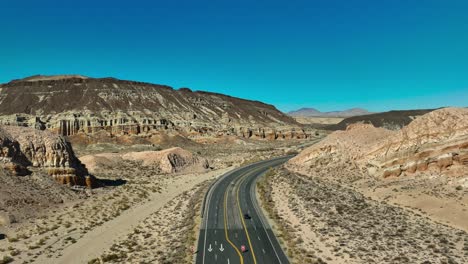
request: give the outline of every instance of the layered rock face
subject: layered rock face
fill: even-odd
[[[296,121],[277,110],[274,106],[255,101],[244,100],[219,94],[203,92],[194,92],[186,88],[175,90],[170,87],[138,82],[124,81],[111,78],[96,79],[79,76],[58,76],[48,77],[36,76],[0,85],[0,124],[34,127],[38,129],[46,129],[65,136],[69,136],[83,133],[88,134],[104,131],[110,136],[150,134],[155,131],[171,131],[188,137],[233,135],[248,138],[273,139],[307,138],[308,136]]]
[[[468,109],[464,108],[445,108],[427,114],[415,120],[392,136],[388,138],[382,148],[374,152],[369,153],[370,157],[379,162],[384,169],[384,176],[397,176],[403,173],[413,173],[419,171],[425,171],[432,168],[439,170],[443,170],[449,167],[460,168],[465,167],[467,170],[468,160]]]
[[[447,175],[461,175],[468,170],[468,108],[444,108],[429,113],[417,118],[399,131],[392,131],[382,128],[376,128],[371,125],[357,124],[349,126],[346,131],[336,131],[321,142],[305,150],[288,163],[289,168],[296,170],[307,170],[314,166],[319,159],[323,163],[323,158],[327,157],[327,162],[331,163],[340,161],[348,161],[363,170],[386,177],[397,176],[403,174],[424,172],[428,170],[445,171]]]
[[[197,156],[188,151],[178,147],[159,151],[153,151],[131,152],[123,154],[113,153],[102,153],[94,155],[87,155],[80,158],[81,162],[92,172],[98,172],[102,169],[111,166],[117,162],[126,161],[133,161],[140,162],[144,166],[154,166],[158,167],[159,171],[163,173],[173,173],[185,171],[189,169],[192,172],[205,170],[209,168],[209,164],[207,160]]]
[[[44,170],[57,181],[64,184],[92,187],[96,184],[95,179],[88,175],[87,171],[75,156],[70,146],[62,137],[47,131],[41,131],[33,128],[8,126],[0,126],[0,143],[1,147],[0,154],[0,163],[2,167],[16,175],[25,175],[29,173],[29,169],[38,168]]]

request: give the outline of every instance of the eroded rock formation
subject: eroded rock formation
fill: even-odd
[[[91,176],[89,176],[86,169],[74,155],[73,151],[69,144],[62,137],[47,131],[41,131],[33,128],[9,126],[0,126],[0,163],[2,167],[16,175],[25,175],[29,173],[29,169],[37,168],[44,170],[57,181],[64,184],[92,187],[96,184],[95,179]]]
[[[291,160],[287,165],[294,170],[308,170],[322,157],[329,157],[326,162],[347,161],[351,162],[363,170],[370,172],[376,171],[381,176],[386,177],[399,176],[403,174],[423,172],[430,170],[443,171],[448,175],[457,175],[464,171],[468,171],[468,108],[444,108],[429,113],[417,118],[399,131],[392,131],[382,128],[377,128],[367,124],[355,124],[348,127],[346,131],[336,131],[321,142],[305,150],[299,155]]]
[[[49,77],[35,76],[0,85],[0,124],[33,127],[39,129],[46,129],[64,136],[70,136],[80,134],[91,134],[104,131],[111,137],[126,135],[146,135],[159,131],[167,131],[189,137],[233,135],[247,138],[278,139],[305,138],[309,136],[295,120],[277,110],[274,106],[255,101],[250,101],[219,94],[195,91],[186,88],[175,90],[170,87],[138,82],[124,81],[111,78],[94,79],[81,76],[55,76]]]
[[[128,161],[133,161],[140,162],[144,166],[156,166],[161,173],[172,173],[185,171],[189,169],[192,172],[205,170],[209,168],[209,164],[207,160],[197,156],[188,151],[178,147],[167,149],[160,151],[153,151],[131,152],[122,154],[116,153],[103,153],[92,155],[87,155],[80,158],[81,162],[92,172],[97,172],[109,166],[114,166],[115,162]]]

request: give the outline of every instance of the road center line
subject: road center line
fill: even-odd
[[[240,263],[243,264],[244,262],[242,254],[240,252],[230,239],[229,239],[227,225],[228,222],[227,217],[227,192],[228,188],[227,187],[224,196],[224,225],[225,235],[226,239],[230,245],[234,248],[239,256],[240,260]]]
[[[261,167],[261,168],[247,172],[245,176],[243,176],[241,180],[237,189],[237,201],[238,207],[240,214],[241,221],[247,238],[254,262],[254,264],[257,264],[256,258],[253,246],[252,245],[248,230],[247,229],[245,222],[240,204],[239,194],[240,188],[242,184],[249,175],[249,174],[254,173],[259,170],[263,169],[263,167]]]

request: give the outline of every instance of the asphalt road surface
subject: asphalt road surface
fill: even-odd
[[[255,186],[257,178],[272,168],[286,162],[291,156],[263,161],[234,170],[223,175],[210,189],[206,197],[197,251],[196,263],[201,264],[221,263],[226,264],[285,264],[289,262],[264,216],[257,202],[255,192]],[[245,253],[240,249],[245,246]],[[246,213],[251,217],[245,217]]]

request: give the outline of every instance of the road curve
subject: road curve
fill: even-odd
[[[272,231],[257,202],[255,192],[255,186],[257,178],[273,167],[277,166],[287,161],[292,156],[287,156],[259,162],[230,171],[221,177],[210,189],[206,196],[203,213],[203,219],[199,236],[196,260],[197,264],[225,263],[230,264],[285,264],[289,262]],[[246,220],[243,214],[248,214],[251,218]],[[241,246],[245,246],[246,252],[241,252]]]

